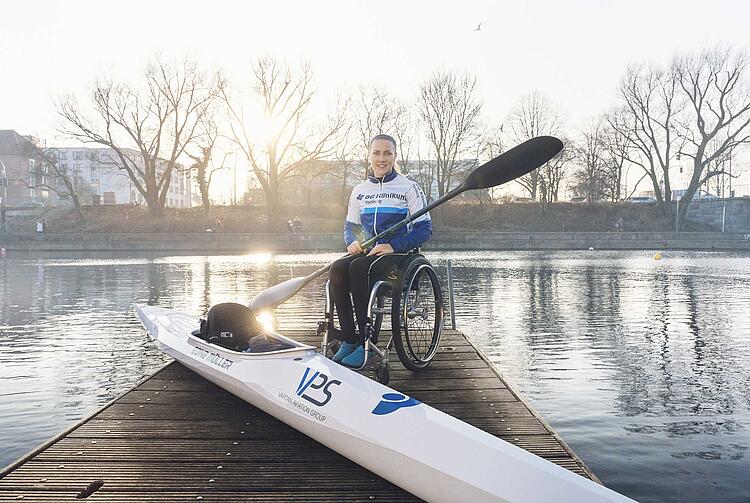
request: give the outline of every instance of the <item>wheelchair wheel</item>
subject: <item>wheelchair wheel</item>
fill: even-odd
[[[392,325],[395,348],[400,360],[407,369],[414,371],[422,370],[428,366],[437,351],[442,332],[444,311],[442,293],[436,273],[428,261],[421,257],[410,263],[403,278],[403,288],[395,290],[392,302]]]

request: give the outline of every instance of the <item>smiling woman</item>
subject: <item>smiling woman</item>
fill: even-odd
[[[369,269],[380,257],[396,253],[406,253],[428,240],[432,234],[432,226],[429,212],[422,215],[393,235],[379,240],[371,249],[363,249],[362,243],[428,206],[420,185],[395,171],[397,145],[395,139],[383,133],[371,138],[369,152],[370,171],[368,178],[355,187],[351,194],[344,229],[344,239],[349,255],[332,263],[330,271],[331,290],[341,329],[342,344],[338,352],[333,356],[333,360],[349,367],[361,367],[370,355],[366,353],[363,343],[367,322],[367,305],[370,294],[368,280]],[[353,322],[355,311],[357,323]]]

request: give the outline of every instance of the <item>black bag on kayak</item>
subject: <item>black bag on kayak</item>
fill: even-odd
[[[212,306],[209,310],[205,320],[201,319],[200,337],[210,343],[235,351],[244,351],[248,349],[250,340],[254,337],[260,335],[263,331],[261,326],[256,319],[253,311],[244,305],[236,303],[222,303]]]

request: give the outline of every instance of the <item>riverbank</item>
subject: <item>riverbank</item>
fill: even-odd
[[[240,254],[258,252],[274,252],[278,253],[336,251],[343,250],[342,233],[248,233],[205,232],[201,233],[141,233],[0,235],[0,245],[9,252],[118,251],[206,254]],[[750,250],[750,234],[709,232],[455,232],[437,235],[424,246],[425,250],[453,251],[468,250],[586,250],[590,248],[601,250]]]
[[[84,206],[85,221],[81,223],[71,208],[53,208],[44,215],[48,231],[55,234],[183,234],[202,233],[207,229],[239,234],[287,231],[286,222],[299,217],[303,232],[318,234],[340,232],[346,215],[346,207],[321,205],[309,206],[284,206],[280,208],[280,228],[270,230],[265,206],[213,206],[209,215],[205,215],[201,208],[165,209],[163,215],[157,217],[149,214],[146,208],[127,205]],[[666,232],[674,230],[675,223],[672,217],[661,215],[656,207],[623,203],[602,203],[594,205],[566,203],[486,204],[454,203],[450,202],[430,212],[436,235],[459,232],[613,232],[619,221],[625,232]],[[746,221],[750,215],[750,203],[746,213],[738,212],[731,206],[727,208],[725,232],[750,232],[750,228],[734,226],[735,221]],[[721,221],[704,223],[696,214],[695,219],[689,218],[682,230],[691,232],[722,231]],[[33,234],[35,230],[35,218],[25,223],[15,222],[9,234]],[[714,211],[708,218],[724,213]]]

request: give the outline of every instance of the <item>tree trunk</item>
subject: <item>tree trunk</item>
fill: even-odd
[[[689,206],[694,196],[698,190],[702,173],[704,168],[700,160],[703,154],[703,151],[699,151],[700,155],[694,159],[693,173],[689,184],[679,203],[678,222],[678,230],[681,230],[684,226]]]
[[[201,195],[202,204],[205,216],[208,217],[210,212],[210,202],[209,197],[208,188],[205,184],[200,184],[199,188]]]
[[[80,224],[85,224],[85,218],[82,211],[79,197],[76,193],[72,193],[71,198]]]

